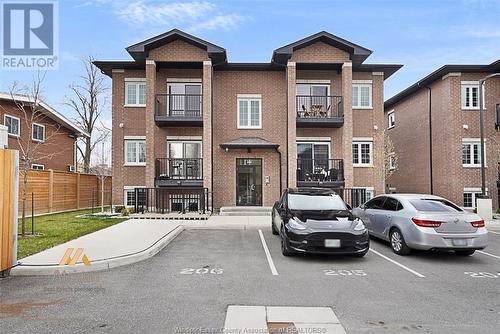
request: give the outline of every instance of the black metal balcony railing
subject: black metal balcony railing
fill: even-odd
[[[300,182],[306,181],[319,182],[344,182],[344,174],[343,159],[302,159],[298,158],[297,161],[297,181]]]
[[[297,117],[300,118],[317,118],[321,119],[336,118],[343,117],[343,101],[342,96],[318,96],[296,95]]]
[[[151,213],[159,213],[180,212],[184,213],[189,212],[196,212],[205,213],[209,208],[209,193],[207,188],[201,188],[191,189],[187,188],[183,189],[175,188],[135,188],[135,212],[140,213],[150,212]]]
[[[165,116],[175,118],[202,118],[202,94],[156,94],[156,104],[155,111],[157,116]]]
[[[157,158],[155,162],[155,176],[156,180],[162,181],[169,180],[203,180],[203,164],[201,158]]]

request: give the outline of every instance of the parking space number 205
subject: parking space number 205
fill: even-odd
[[[185,268],[181,270],[180,274],[187,275],[197,275],[195,274],[202,275],[211,274],[215,275],[219,275],[223,274],[223,269],[221,268],[208,268],[202,267],[204,268]]]

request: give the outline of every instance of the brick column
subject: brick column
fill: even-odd
[[[212,105],[212,64],[210,60],[203,62],[203,79],[202,83],[203,87],[202,89],[203,95],[203,139],[202,143],[203,161],[203,185],[210,193],[212,190],[212,185],[211,181],[212,171],[211,165],[212,161],[211,157],[213,148],[212,137],[211,139],[212,131],[211,127]],[[209,198],[209,205],[211,205],[211,198]]]
[[[345,62],[342,67],[342,89],[343,101],[344,123],[342,129],[343,153],[345,185],[345,187],[352,187],[353,185],[352,147],[353,129],[352,99],[352,62]]]
[[[296,139],[296,62],[288,62],[287,67],[287,83],[288,109],[287,113],[288,121],[288,127],[287,131],[288,141],[287,153],[288,159],[288,187],[296,187],[297,154]]]
[[[156,76],[156,64],[154,60],[146,60],[146,88],[147,92],[146,105],[146,160],[145,183],[146,187],[154,187],[155,167],[155,130],[156,126],[154,118],[155,112]]]

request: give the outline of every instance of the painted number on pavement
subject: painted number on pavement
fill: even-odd
[[[201,268],[185,268],[181,270],[180,274],[187,275],[197,275],[195,274],[202,275],[211,274],[215,275],[219,275],[223,274],[223,269],[221,268],[214,268],[210,269],[210,268],[203,267]]]
[[[500,273],[496,273],[482,272],[464,272],[464,274],[469,276],[473,278],[500,278]]]
[[[363,270],[336,270],[326,269],[328,270],[323,270],[324,274],[328,276],[367,276],[367,273]]]

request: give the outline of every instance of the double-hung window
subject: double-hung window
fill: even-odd
[[[364,166],[373,166],[372,158],[373,160],[372,153],[373,141],[354,141],[352,145],[353,161],[353,166],[363,167]]]
[[[126,78],[125,85],[125,106],[145,107],[146,103],[146,78]]]
[[[31,167],[32,170],[45,170],[45,166],[42,164],[32,164]]]
[[[146,143],[145,139],[125,139],[124,143],[125,151],[125,165],[146,166]]]
[[[461,105],[462,109],[479,109],[479,82],[471,81],[461,81]],[[483,91],[483,102],[484,100],[484,89]]]
[[[260,95],[238,95],[237,102],[237,129],[262,129],[262,109],[261,111],[262,100]]]
[[[395,125],[395,114],[393,109],[392,111],[388,112],[387,116],[388,118],[388,129],[390,129],[394,127]]]
[[[372,84],[371,80],[353,80],[352,89],[352,107],[358,109],[372,109]]]
[[[32,125],[32,140],[42,142],[45,140],[45,126],[40,124],[34,123]]]
[[[480,167],[481,165],[480,140],[462,140],[462,163],[463,167]]]
[[[8,134],[14,136],[18,137],[20,134],[20,119],[16,117],[8,115],[4,115],[4,124],[7,128]]]
[[[137,187],[138,201],[137,205],[141,206],[142,205],[146,205],[146,191],[147,191],[143,186],[139,187],[128,186],[124,187],[124,205],[127,206],[135,206],[136,198],[136,189]]]
[[[466,208],[476,208],[477,204],[477,199],[481,193],[482,193],[480,188],[464,188],[463,197],[463,206]],[[486,191],[487,193],[487,188]]]

